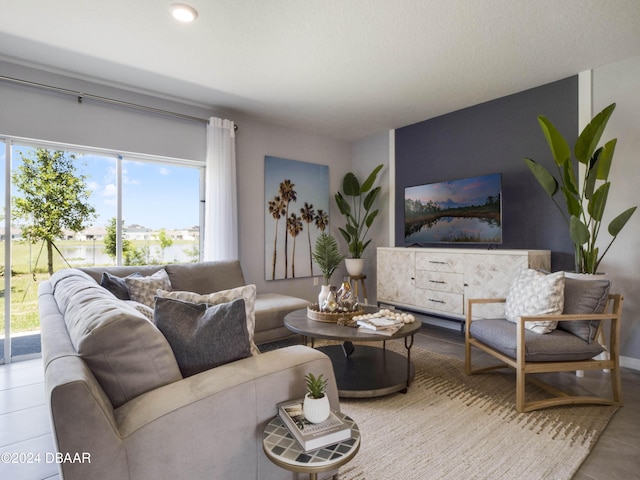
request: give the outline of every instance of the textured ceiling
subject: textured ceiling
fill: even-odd
[[[392,128],[396,128],[567,77],[583,71],[640,54],[640,0],[183,0],[198,9],[199,17],[192,25],[179,24],[169,15],[170,0],[56,0],[0,0],[0,57],[84,78],[157,93],[207,106],[232,118],[234,114],[250,115],[267,122],[351,141]]]

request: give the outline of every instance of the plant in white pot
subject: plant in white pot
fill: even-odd
[[[542,166],[531,159],[525,158],[526,163],[535,177],[562,213],[569,227],[569,233],[575,249],[575,269],[577,273],[596,274],[601,261],[622,229],[638,207],[629,208],[615,217],[608,225],[608,232],[613,237],[601,254],[596,243],[611,186],[609,175],[617,139],[613,139],[598,147],[602,134],[615,107],[615,102],[596,115],[580,134],[573,149],[574,163],[568,143],[551,122],[545,116],[539,116],[538,120],[550,148],[558,170],[558,179]],[[584,165],[584,177],[580,189],[574,171],[579,164]],[[562,193],[568,214],[563,211],[555,196],[558,192]]]
[[[326,420],[330,414],[330,406],[328,397],[326,391],[328,381],[324,378],[322,373],[316,377],[311,372],[304,376],[307,388],[307,392],[303,402],[303,410],[305,418],[312,423],[320,423]]]
[[[362,256],[371,239],[366,238],[369,230],[380,210],[373,209],[377,198],[381,190],[380,186],[373,188],[378,172],[383,168],[383,164],[376,166],[362,184],[352,171],[343,176],[342,191],[335,194],[335,200],[341,213],[346,219],[345,228],[338,228],[347,243],[351,259],[359,260],[356,262],[346,262],[347,268],[350,275],[358,275],[362,273],[363,263]],[[359,265],[356,268],[353,264]]]
[[[345,257],[340,252],[337,242],[334,236],[323,231],[316,240],[313,255],[313,260],[318,266],[323,273],[324,283],[318,298],[318,307],[321,311],[325,300],[329,294],[330,290],[330,283],[331,277],[342,261]]]

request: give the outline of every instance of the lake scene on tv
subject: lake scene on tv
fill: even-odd
[[[414,186],[405,188],[405,245],[444,243],[474,243],[497,244],[502,243],[501,206],[501,173]]]

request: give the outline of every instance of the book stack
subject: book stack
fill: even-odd
[[[339,417],[333,412],[331,412],[329,418],[322,423],[314,424],[305,419],[303,411],[303,400],[296,400],[278,404],[278,415],[293,437],[300,445],[305,452],[307,452],[338,443],[351,438],[351,428]]]
[[[385,317],[375,317],[373,318],[365,318],[356,320],[360,331],[390,336],[394,334],[404,326],[404,320]]]

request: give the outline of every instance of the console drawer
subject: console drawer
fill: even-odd
[[[463,300],[464,296],[461,294],[431,290],[421,290],[415,294],[420,304],[431,310],[446,313],[459,315],[463,315]]]
[[[421,270],[423,271],[416,271],[415,284],[416,288],[461,294],[464,294],[464,283],[463,274],[457,273],[451,273],[427,271]]]

